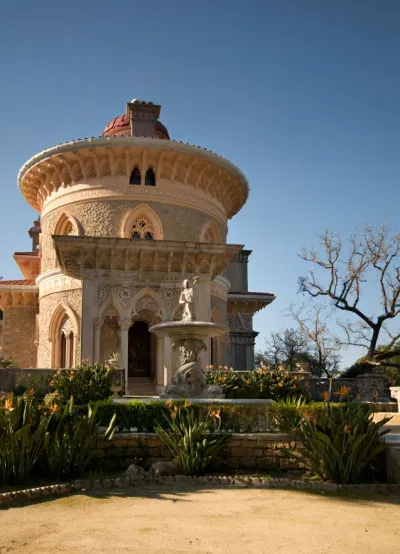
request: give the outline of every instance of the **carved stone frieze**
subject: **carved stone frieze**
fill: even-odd
[[[51,294],[58,292],[70,290],[81,289],[82,287],[81,281],[72,277],[67,276],[63,275],[58,275],[44,280],[39,287],[39,299]]]

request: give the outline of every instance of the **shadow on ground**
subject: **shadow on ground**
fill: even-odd
[[[285,491],[289,495],[309,495],[326,499],[333,502],[338,501],[352,503],[372,504],[377,503],[383,504],[400,505],[400,494],[388,491],[383,492],[361,491],[347,491],[335,492],[323,491],[311,488],[299,489],[292,489],[284,486],[280,487],[276,485],[272,488],[263,488],[239,485],[221,486],[216,485],[176,484],[157,484],[153,485],[144,485],[133,487],[111,487],[107,489],[85,490],[63,496],[48,496],[27,502],[19,501],[0,507],[0,511],[36,504],[48,503],[58,499],[75,498],[82,496],[101,501],[118,498],[145,498],[160,501],[175,502],[194,502],[188,497],[191,493],[202,494],[213,494],[223,489],[252,490],[263,491],[267,498],[276,491]]]

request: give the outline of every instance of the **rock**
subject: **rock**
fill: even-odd
[[[125,476],[130,479],[135,479],[144,477],[145,473],[145,470],[140,466],[136,464],[131,464],[128,468],[125,473]]]
[[[179,474],[179,465],[172,461],[159,461],[153,463],[149,471],[152,476],[171,476]]]

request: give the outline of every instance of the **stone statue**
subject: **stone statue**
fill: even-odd
[[[208,348],[203,338],[207,336],[207,331],[213,331],[212,327],[223,327],[209,322],[196,322],[193,306],[194,296],[194,288],[199,278],[194,276],[191,285],[189,279],[183,280],[183,288],[179,300],[179,304],[183,305],[183,312],[181,322],[172,322],[162,323],[151,328],[150,331],[162,328],[170,328],[176,332],[174,337],[171,332],[168,336],[175,339],[172,345],[173,350],[180,350],[179,365],[174,375],[173,383],[164,387],[160,393],[160,398],[223,398],[222,387],[215,385],[207,385],[200,358],[200,353]],[[216,336],[219,332],[211,332],[208,336]]]
[[[206,345],[202,340],[196,339],[181,339],[174,341],[172,346],[173,350],[180,349],[180,355],[179,366],[174,375],[173,384],[165,386],[159,397],[164,397],[193,398],[197,397],[208,398],[219,398],[223,396],[221,387],[214,385],[207,385],[205,375],[202,370],[201,363],[199,355],[202,350],[207,350]]]
[[[183,282],[183,290],[181,293],[179,300],[179,304],[184,305],[183,310],[182,317],[181,321],[186,322],[194,321],[196,320],[193,307],[194,293],[193,287],[195,286],[198,280],[198,277],[194,277],[192,282],[192,286],[190,286],[190,282],[187,278]]]

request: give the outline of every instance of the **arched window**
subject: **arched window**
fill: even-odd
[[[59,219],[55,227],[54,232],[55,235],[79,235],[83,236],[84,232],[80,223],[76,218],[70,215],[63,213]]]
[[[163,240],[164,236],[162,224],[157,214],[153,209],[146,205],[143,204],[136,207],[135,209],[127,211],[122,219],[121,226],[120,236],[124,238],[131,238],[135,240],[143,239],[144,240]]]
[[[3,312],[4,311],[0,310],[0,321],[3,320]]]
[[[146,173],[145,180],[145,185],[150,186],[156,186],[156,179],[155,174],[152,168],[149,168]]]
[[[202,242],[211,243],[222,243],[221,236],[217,223],[213,220],[207,224],[205,228],[203,228],[201,239]]]
[[[63,320],[60,330],[59,349],[60,347],[59,356],[60,364],[60,368],[68,368],[73,367],[74,363],[74,333],[72,327],[72,322],[67,315]]]
[[[154,240],[155,232],[154,226],[150,220],[144,215],[140,214],[133,222],[131,230],[131,235],[132,239],[137,240]]]
[[[133,185],[141,185],[141,175],[140,170],[136,167],[135,167],[132,172],[130,178],[130,184]]]

